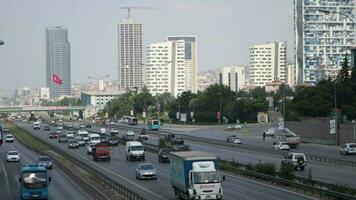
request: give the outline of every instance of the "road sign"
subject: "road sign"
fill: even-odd
[[[178,112],[176,112],[176,119],[179,120],[180,118],[180,113]]]
[[[336,132],[336,121],[337,120],[333,119],[331,120],[330,121],[330,134],[335,134]]]
[[[180,118],[182,122],[186,122],[187,120],[187,114],[185,113],[181,113],[180,117],[182,118]]]
[[[143,112],[143,118],[146,118],[146,112]]]

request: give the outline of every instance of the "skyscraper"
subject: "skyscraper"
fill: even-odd
[[[70,48],[70,44],[68,41],[68,32],[66,28],[60,27],[51,27],[46,29],[46,87],[50,88],[50,98],[57,98],[63,95],[71,95],[71,71]],[[62,84],[56,84],[53,80],[53,74],[57,75],[62,81]]]
[[[318,82],[320,77],[318,72],[329,73],[323,75],[325,76],[334,75],[341,66],[345,54],[353,45],[354,32],[355,28],[352,20],[347,17],[354,19],[354,0],[294,0],[294,16],[295,50],[295,55],[297,79],[297,83],[300,84],[306,82]]]
[[[250,47],[249,58],[249,80],[251,84],[262,87],[271,82],[277,80],[284,82],[286,82],[286,42],[273,42],[269,43],[257,45]]]
[[[196,36],[170,36],[166,38],[169,41],[183,41],[184,43],[184,56],[185,62],[184,60],[185,66],[186,80],[185,85],[186,83],[185,89],[194,92],[192,93],[197,93],[197,40]]]
[[[120,90],[124,90],[141,89],[143,86],[143,70],[144,66],[142,63],[142,24],[136,23],[134,19],[129,17],[123,19],[121,23],[118,25],[119,45],[119,56],[118,77]]]
[[[237,92],[244,88],[246,84],[246,77],[245,66],[243,65],[239,65],[241,66],[226,66],[222,67],[219,71],[219,84],[222,84],[227,86],[233,91]]]

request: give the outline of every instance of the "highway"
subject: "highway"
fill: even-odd
[[[209,152],[213,153],[217,156],[224,159],[229,160],[234,160],[240,163],[245,164],[251,163],[254,164],[261,162],[267,162],[274,163],[279,166],[283,157],[279,155],[243,150],[227,146],[215,145],[197,142],[192,142],[186,141],[185,143],[191,146],[193,150],[197,150]],[[312,175],[312,179],[324,182],[340,184],[352,186],[356,188],[356,183],[354,180],[356,177],[356,172],[355,168],[335,165],[325,163],[310,161],[309,160],[308,165],[304,171],[296,171],[296,175],[308,178],[308,171],[311,170]],[[158,143],[158,138],[154,135],[150,135],[149,140],[144,142],[157,145]],[[95,131],[99,131],[99,127],[93,126],[90,130]],[[124,134],[126,131],[122,129],[120,131],[120,135]]]
[[[130,188],[141,194],[145,194],[144,198],[151,199],[175,199],[173,191],[171,188],[169,180],[169,164],[162,164],[157,162],[157,155],[146,151],[146,162],[150,162],[157,168],[158,178],[157,180],[136,180],[134,172],[136,167],[139,162],[132,162],[126,161],[124,150],[124,147],[121,145],[111,148],[112,158],[111,162],[94,162],[90,156],[86,154],[86,148],[82,147],[79,149],[67,150],[67,144],[58,143],[58,140],[50,140],[48,137],[48,132],[41,130],[34,131],[32,128],[32,124],[17,122],[18,125],[35,135],[42,138],[77,157],[86,161],[101,171],[111,175],[111,177],[120,180],[124,180],[136,188]],[[264,184],[251,181],[235,176],[228,176],[226,181],[223,183],[224,195],[224,199],[266,199],[266,196],[272,197],[269,199],[312,199],[312,198],[276,187],[272,186],[268,186]]]
[[[15,143],[5,143],[0,146],[0,166],[4,172],[4,180],[1,180],[7,185],[1,185],[2,190],[7,191],[7,194],[5,198],[2,198],[5,196],[0,196],[0,199],[20,199],[20,186],[18,180],[20,173],[20,169],[22,164],[33,164],[37,162],[39,155],[21,144],[15,139]],[[90,199],[86,196],[85,196],[72,180],[62,171],[54,166],[53,170],[48,170],[49,174],[52,180],[49,186],[49,199],[72,199],[81,200]],[[14,150],[19,151],[21,155],[19,163],[12,162],[10,163],[6,162],[5,155],[8,150]]]

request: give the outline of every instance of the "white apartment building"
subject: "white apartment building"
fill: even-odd
[[[287,67],[287,83],[290,87],[294,87],[296,84],[296,69],[294,64],[288,64]]]
[[[268,83],[277,80],[284,82],[286,82],[286,56],[287,58],[286,49],[286,42],[272,42],[270,43],[261,44],[250,47],[249,52],[249,80],[250,84],[263,87]]]
[[[219,70],[219,83],[227,86],[233,91],[237,92],[241,90],[245,87],[246,83],[246,75],[245,66],[243,65],[241,66],[225,66],[220,69]]]
[[[39,88],[39,98],[45,100],[49,100],[50,98],[50,88],[48,87],[43,87]]]

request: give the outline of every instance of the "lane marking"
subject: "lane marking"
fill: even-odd
[[[5,167],[2,160],[1,162],[0,160],[0,164],[3,172],[5,176],[6,187],[8,195],[8,198],[9,196],[11,200],[12,198],[10,191],[9,183],[7,173]]]

